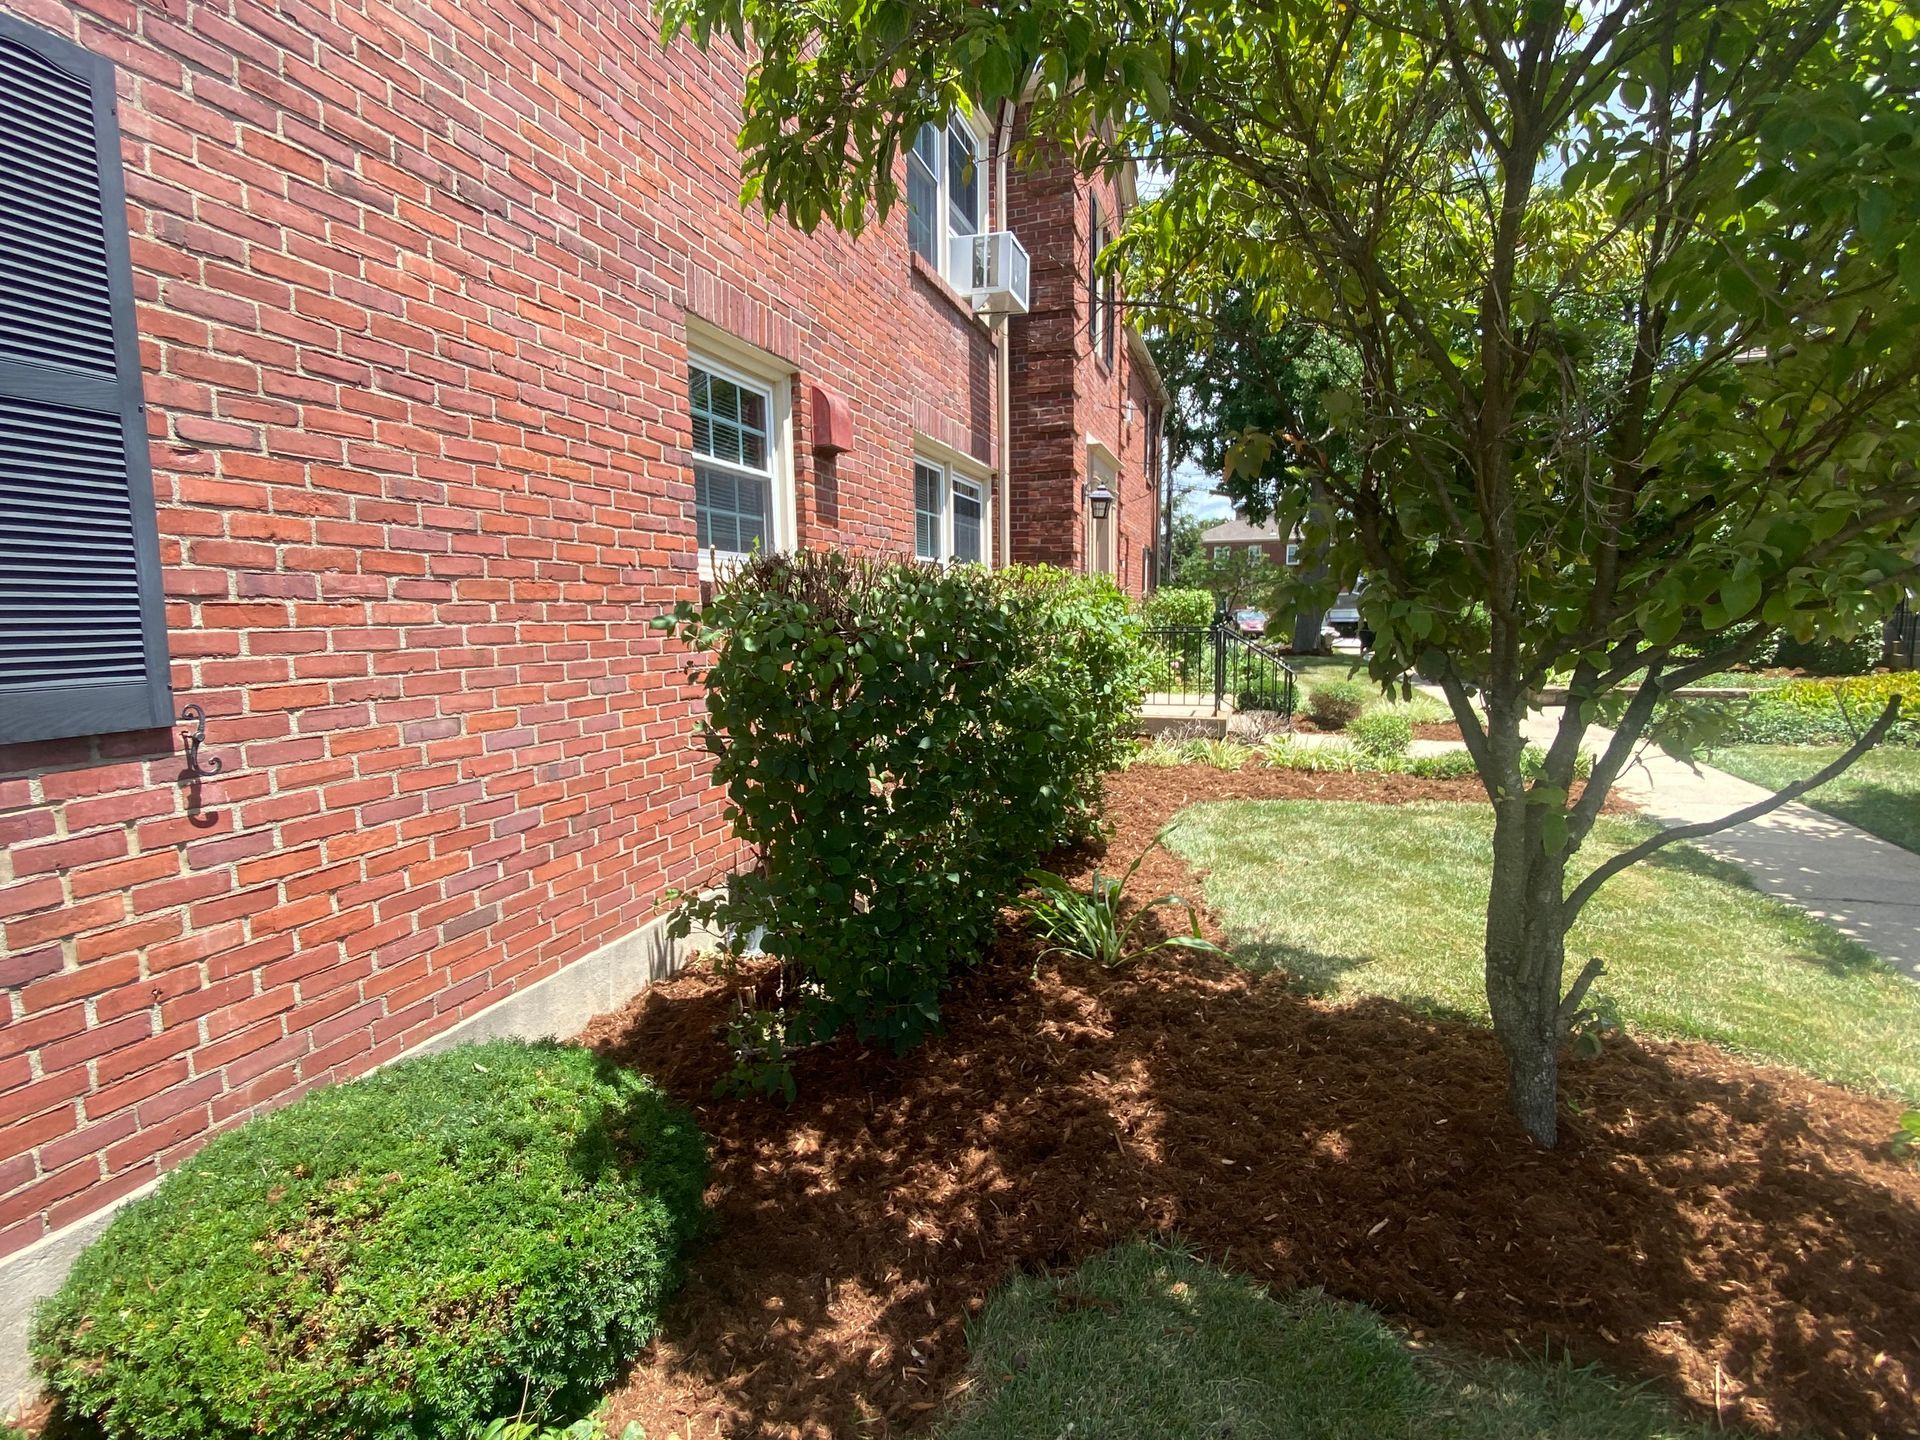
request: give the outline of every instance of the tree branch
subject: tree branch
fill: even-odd
[[[1808,778],[1788,784],[1775,795],[1719,819],[1672,827],[1613,857],[1595,869],[1569,894],[1562,906],[1562,921],[1570,927],[1586,904],[1609,879],[1657,851],[1675,843],[1714,834],[1774,812],[1844,772],[1882,739],[1899,717],[1902,700],[1897,696],[1890,700],[1878,719],[1843,755]]]

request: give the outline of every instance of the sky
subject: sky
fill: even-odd
[[[1174,483],[1183,497],[1176,513],[1185,513],[1209,520],[1221,520],[1230,517],[1233,509],[1225,497],[1214,492],[1215,478],[1194,462],[1188,460],[1175,468]]]

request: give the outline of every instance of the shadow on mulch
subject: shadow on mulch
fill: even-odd
[[[947,1032],[901,1060],[840,1043],[802,1058],[796,1105],[711,1100],[728,989],[702,967],[651,989],[581,1037],[607,1054],[652,1073],[697,1111],[713,1142],[712,1230],[656,1343],[612,1399],[612,1432],[636,1418],[652,1433],[821,1436],[900,1434],[928,1421],[964,1384],[966,1322],[1013,1271],[1068,1266],[1133,1234],[1177,1234],[1205,1257],[1282,1287],[1316,1283],[1432,1335],[1496,1352],[1552,1346],[1662,1384],[1731,1423],[1881,1437],[1920,1431],[1920,1175],[1885,1158],[1896,1108],[1697,1045],[1615,1043],[1601,1058],[1568,1062],[1562,1147],[1538,1152],[1507,1119],[1501,1063],[1488,1031],[1373,1001],[1332,1008],[1207,956],[1162,957],[1118,973],[1048,960],[1034,975],[1032,943],[1013,932],[946,999]],[[1186,768],[1114,776],[1109,869],[1125,863],[1182,804],[1227,797],[1474,798],[1474,783]],[[1136,879],[1135,894],[1198,888],[1181,861],[1157,851]],[[1094,851],[1064,861],[1084,874]]]

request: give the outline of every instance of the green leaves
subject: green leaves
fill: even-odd
[[[1169,948],[1220,954],[1220,948],[1201,934],[1196,907],[1180,895],[1167,894],[1137,904],[1127,916],[1124,892],[1150,852],[1162,843],[1164,836],[1156,836],[1117,880],[1096,868],[1085,893],[1057,873],[1036,869],[1025,877],[1033,892],[1020,898],[1018,907],[1028,915],[1041,938],[1050,942],[1039,958],[1062,954],[1089,960],[1111,970]],[[1164,935],[1148,943],[1135,938],[1158,909],[1177,906],[1186,909],[1188,930]]]
[[[833,552],[761,557],[739,570],[702,611],[675,617],[681,638],[713,649],[707,676],[707,733],[734,834],[759,857],[721,893],[687,901],[681,919],[714,927],[737,955],[752,938],[787,971],[784,1008],[747,1013],[735,1026],[732,1091],[788,1094],[792,1052],[845,1030],[903,1051],[939,1023],[939,991],[991,944],[1000,904],[1018,890],[1022,873],[1045,848],[1083,832],[1140,695],[1144,673],[1137,623],[1111,581],[1043,569],[946,569],[861,560]]]

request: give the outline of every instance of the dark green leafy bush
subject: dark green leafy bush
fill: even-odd
[[[71,1414],[96,1420],[113,1440],[460,1440],[497,1414],[577,1414],[651,1335],[700,1211],[705,1145],[693,1122],[644,1079],[574,1047],[499,1041],[403,1062],[364,1078],[315,1093],[215,1140],[117,1218],[34,1319],[33,1350],[40,1372]]]
[[[1413,725],[1410,717],[1395,707],[1382,705],[1362,713],[1347,723],[1346,730],[1353,744],[1365,755],[1373,759],[1397,758],[1407,755],[1413,739]]]
[[[1689,717],[1713,716],[1707,744],[1849,744],[1873,724],[1889,700],[1898,695],[1904,703],[1901,718],[1887,734],[1885,744],[1920,745],[1920,673],[1905,672],[1795,682],[1775,689],[1758,692],[1742,706],[1730,709],[1721,701],[1674,701]]]
[[[746,1018],[737,1036],[746,1055],[733,1087],[791,1091],[786,1054],[846,1029],[904,1051],[938,1022],[942,987],[990,944],[999,907],[1019,891],[1024,873],[1046,849],[1085,830],[1098,808],[1102,773],[1121,764],[1145,674],[1138,621],[1110,581],[1041,568],[992,573],[973,567],[945,570],[812,552],[761,557],[743,567],[702,610],[683,605],[662,623],[707,652],[707,735],[735,834],[755,848],[758,864],[733,878],[724,893],[691,899],[679,916],[736,935],[754,934],[783,967],[783,1009]]]
[[[1880,662],[1883,636],[1879,626],[1867,626],[1858,635],[1813,639],[1798,641],[1787,635],[1781,637],[1773,656],[1773,664],[1782,668],[1803,670],[1813,675],[1841,677],[1864,675]]]
[[[1369,686],[1357,680],[1328,680],[1315,685],[1308,693],[1306,709],[1315,726],[1325,730],[1343,729],[1359,716],[1375,693]]]
[[[1148,626],[1210,626],[1215,618],[1216,604],[1213,594],[1208,589],[1165,587],[1156,591],[1141,603],[1142,622]]]

